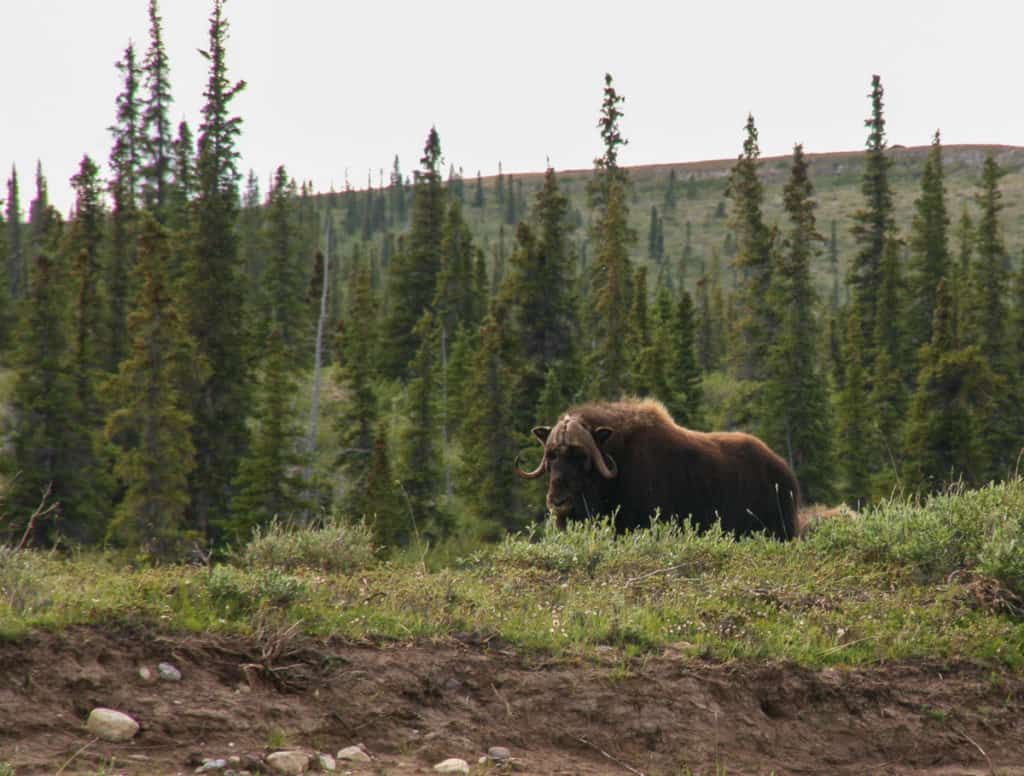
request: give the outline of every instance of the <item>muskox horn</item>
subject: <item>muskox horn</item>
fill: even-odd
[[[599,438],[603,444],[614,431],[606,427],[599,427],[592,433],[583,433],[584,444],[587,452],[590,456],[600,474],[607,479],[612,479],[618,476],[618,466],[612,457],[603,453],[598,447],[597,438]]]
[[[531,472],[526,472],[519,468],[520,455],[517,455],[514,464],[516,472],[521,478],[528,479],[534,479],[540,477],[546,468],[546,458],[542,457],[541,461],[537,468]],[[544,447],[551,430],[550,427],[543,426],[539,426],[532,429],[531,433],[535,436],[543,447]]]
[[[515,461],[515,470],[518,476],[524,479],[535,479],[541,476],[544,472],[546,468],[546,459],[543,457],[538,467],[534,470],[530,472],[526,472],[519,467],[519,461],[521,456],[517,454]]]

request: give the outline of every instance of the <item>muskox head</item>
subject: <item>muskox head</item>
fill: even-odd
[[[593,505],[588,502],[588,493],[593,500],[599,478],[612,479],[618,476],[618,467],[610,455],[601,450],[614,431],[604,426],[591,430],[577,415],[564,415],[554,427],[538,426],[531,431],[544,447],[544,455],[538,467],[529,473],[515,466],[520,477],[531,479],[539,478],[545,471],[550,475],[546,501],[548,509],[555,513],[560,525],[564,525],[565,518],[574,513],[579,517],[591,514]]]

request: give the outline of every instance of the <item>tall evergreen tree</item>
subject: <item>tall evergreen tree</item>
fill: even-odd
[[[529,222],[521,222],[516,233],[516,247],[509,259],[508,272],[499,293],[499,304],[505,312],[498,322],[508,327],[509,339],[519,345],[519,363],[514,367],[516,384],[512,393],[516,398],[515,421],[518,427],[527,427],[545,419],[536,415],[540,395],[553,368],[563,378],[561,386],[573,385],[580,379],[578,357],[574,347],[578,337],[579,327],[574,298],[571,293],[573,260],[569,238],[571,227],[567,220],[569,200],[561,191],[555,170],[548,168],[541,188],[535,197]],[[563,404],[571,397],[563,391],[550,399]]]
[[[603,100],[598,125],[603,143],[603,154],[594,160],[595,172],[587,187],[591,205],[597,209],[593,225],[593,237],[596,244],[595,263],[597,267],[592,303],[587,322],[595,343],[588,359],[588,371],[591,377],[589,392],[596,398],[617,399],[627,386],[625,381],[628,362],[626,351],[631,273],[629,247],[633,235],[629,227],[627,198],[628,174],[618,163],[618,152],[628,142],[621,134],[619,121],[623,115],[620,106],[624,99],[614,88],[611,75],[606,73]]]
[[[244,87],[244,82],[231,83],[227,77],[226,54],[227,22],[223,15],[223,0],[216,0],[210,17],[209,48],[203,53],[210,66],[199,134],[193,236],[184,284],[190,329],[201,357],[209,364],[209,375],[193,388],[193,440],[198,461],[190,480],[192,522],[200,532],[216,538],[215,526],[228,517],[233,477],[249,443],[245,421],[249,411],[249,381],[245,331],[239,324],[243,317],[243,297],[236,229],[239,196],[236,140],[240,132],[241,119],[230,114],[230,102]]]
[[[289,178],[283,165],[279,165],[276,170],[263,217],[261,246],[265,255],[263,273],[257,288],[259,315],[257,330],[264,340],[272,329],[277,328],[285,350],[285,362],[293,368],[308,361],[310,323],[304,303],[305,279],[298,255],[297,198],[295,182]]]
[[[736,235],[737,250],[733,265],[737,272],[737,284],[735,305],[741,312],[735,323],[735,345],[730,354],[736,374],[743,379],[762,380],[766,373],[765,361],[775,325],[773,312],[768,300],[772,269],[772,233],[762,220],[763,186],[759,178],[760,154],[757,131],[753,117],[748,115],[743,151],[730,173],[727,196],[731,202],[731,226]]]
[[[882,266],[886,243],[890,238],[893,227],[893,202],[889,179],[890,161],[886,154],[885,120],[883,110],[883,91],[880,76],[873,75],[871,95],[872,115],[864,123],[869,130],[861,188],[865,199],[864,208],[855,212],[853,234],[858,247],[850,271],[849,281],[852,291],[852,302],[857,309],[863,332],[865,365],[870,367],[874,362],[876,322],[879,294],[882,283]]]
[[[169,63],[163,40],[163,21],[160,15],[157,0],[149,0],[148,10],[149,22],[149,46],[141,69],[148,94],[142,104],[140,133],[142,153],[141,182],[141,192],[144,206],[163,216],[168,194],[173,139],[169,115],[172,102],[169,75]]]
[[[290,344],[286,340],[280,322],[275,319],[271,324],[263,356],[263,363],[256,389],[255,426],[252,443],[246,456],[241,459],[234,484],[234,494],[231,505],[232,515],[227,528],[240,543],[246,541],[256,527],[265,527],[276,517],[283,519],[293,518],[305,513],[308,507],[305,496],[305,485],[301,473],[304,465],[303,436],[291,405],[296,389]]]
[[[918,359],[921,366],[910,408],[906,441],[907,476],[908,486],[917,490],[933,491],[952,481],[963,478],[969,484],[978,484],[985,470],[984,451],[980,442],[980,432],[989,399],[997,388],[998,381],[977,346],[960,347],[956,338],[953,304],[943,278],[936,288],[932,338],[922,348]]]
[[[138,92],[141,73],[135,59],[134,46],[129,42],[122,59],[115,65],[123,78],[123,88],[116,100],[116,123],[108,129],[114,141],[108,160],[112,175],[107,185],[112,200],[106,281],[109,302],[108,371],[114,371],[127,353],[127,315],[132,296],[130,281],[135,261],[138,181],[141,162],[141,119]]]
[[[6,268],[11,300],[17,300],[24,295],[27,282],[27,261],[23,254],[21,213],[20,204],[18,179],[16,167],[12,164],[11,175],[7,182],[6,217],[7,241],[7,263]]]
[[[205,372],[205,360],[198,354],[173,293],[166,269],[170,248],[167,235],[150,213],[142,218],[138,261],[135,268],[140,292],[127,323],[132,348],[109,386],[113,411],[106,420],[105,435],[115,447],[115,473],[124,488],[124,496],[114,514],[108,533],[115,542],[138,549],[157,560],[179,560],[189,541],[203,538],[188,529],[184,513],[189,502],[188,477],[195,465],[195,450],[190,432],[193,421],[183,386]]]
[[[975,258],[969,275],[971,306],[972,313],[966,322],[971,341],[978,344],[992,365],[1000,372],[1005,368],[1008,277],[1006,252],[999,221],[1003,205],[999,182],[1002,172],[990,154],[984,162],[979,190],[975,197],[980,213],[975,233]]]
[[[462,430],[463,476],[460,480],[464,499],[474,513],[485,525],[485,535],[495,539],[501,533],[522,528],[523,511],[520,507],[515,476],[507,462],[515,457],[516,448],[510,398],[511,377],[503,356],[505,349],[501,328],[492,316],[488,316],[480,327],[479,346],[474,356],[466,390],[467,402]]]
[[[948,275],[950,260],[947,233],[949,219],[946,208],[941,138],[936,130],[925,165],[921,182],[921,194],[916,201],[910,240],[911,257],[908,284],[908,344],[913,354],[932,337],[932,318],[936,302],[935,297],[939,282]]]
[[[103,386],[112,360],[107,352],[109,325],[104,318],[107,311],[102,281],[104,270],[101,260],[105,216],[98,166],[85,155],[71,184],[76,194],[74,218],[67,233],[66,251],[70,259],[71,329],[67,368],[73,379],[75,396],[69,419],[67,446],[63,452],[72,475],[74,504],[69,504],[64,532],[76,541],[93,542],[100,538],[110,515],[113,484],[108,474],[108,464],[101,440],[106,411]],[[73,493],[67,493],[65,503],[69,502]]]
[[[767,355],[763,419],[766,442],[785,455],[796,474],[805,498],[811,501],[826,501],[833,496],[832,435],[826,385],[816,361],[817,352],[815,311],[817,302],[811,277],[811,266],[825,239],[817,232],[812,188],[802,144],[794,147],[790,178],[784,188],[784,205],[789,224],[777,255],[777,263],[772,275],[769,301],[779,316],[779,329]]]
[[[441,246],[445,211],[446,197],[439,171],[441,160],[441,147],[437,131],[433,126],[427,136],[420,168],[416,175],[412,208],[412,226],[403,249],[393,257],[389,266],[388,294],[389,309],[385,322],[384,349],[383,353],[385,374],[393,378],[406,376],[411,362],[420,343],[413,331],[422,315],[431,308],[437,285],[437,276],[441,268]]]
[[[843,356],[842,385],[836,400],[837,440],[841,497],[856,508],[868,503],[871,495],[872,447],[870,437],[870,419],[868,413],[868,390],[867,375],[864,365],[863,325],[859,319],[859,309],[854,307],[847,316],[847,331]]]
[[[377,507],[370,499],[368,483],[371,474],[380,414],[372,384],[375,372],[374,363],[378,345],[376,334],[376,304],[371,285],[370,268],[361,264],[350,272],[347,292],[348,308],[342,322],[338,344],[339,377],[346,397],[337,421],[340,448],[337,461],[342,477],[342,503],[347,512],[357,516],[373,514]],[[392,537],[382,534],[377,537],[389,543]]]
[[[188,123],[183,120],[178,124],[178,133],[172,145],[172,162],[168,196],[168,225],[178,230],[186,230],[191,220],[190,205],[196,192],[196,174],[193,136]]]
[[[423,537],[436,539],[446,536],[451,528],[449,514],[441,503],[443,478],[441,472],[442,452],[438,444],[439,433],[437,403],[438,395],[437,371],[440,349],[440,331],[429,309],[417,324],[415,334],[419,346],[410,366],[410,379],[406,393],[408,424],[402,435],[402,486],[415,522],[416,531]]]
[[[463,217],[461,203],[454,199],[450,202],[444,224],[441,241],[441,264],[437,277],[437,286],[432,305],[439,323],[450,338],[461,324],[471,328],[479,324],[476,315],[481,306],[476,298],[477,292],[474,274],[474,260],[477,253],[472,234]]]
[[[70,446],[72,419],[76,411],[73,379],[67,368],[66,308],[61,279],[54,262],[46,253],[39,253],[33,263],[26,295],[19,306],[20,315],[15,337],[13,359],[15,382],[10,408],[13,446],[11,482],[5,500],[5,512],[13,517],[14,527],[21,533],[46,489],[50,486],[53,500],[62,503],[74,494],[71,485],[73,474],[65,452]],[[56,535],[53,525],[36,524],[28,541],[38,544]],[[73,499],[68,506],[73,510]],[[77,522],[72,514],[71,523]]]

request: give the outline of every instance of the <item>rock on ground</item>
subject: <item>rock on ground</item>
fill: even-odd
[[[139,730],[139,724],[130,716],[122,712],[112,709],[98,707],[91,711],[87,720],[86,727],[92,734],[104,740],[112,742],[123,742],[131,740]]]

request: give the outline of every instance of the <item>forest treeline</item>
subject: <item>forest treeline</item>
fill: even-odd
[[[619,165],[623,98],[606,75],[595,141],[598,154],[584,187],[566,185],[552,168],[528,194],[513,176],[471,180],[444,164],[440,134],[430,127],[417,169],[406,178],[396,157],[387,183],[319,195],[278,166],[264,195],[254,173],[243,182],[236,143],[244,125],[230,105],[245,83],[229,79],[222,0],[211,3],[205,101],[195,136],[187,122],[171,127],[172,95],[158,3],[149,0],[150,38],[144,55],[128,44],[117,66],[123,86],[112,107],[107,175],[86,155],[71,180],[76,204],[66,221],[50,203],[41,166],[27,214],[21,213],[18,172],[12,168],[0,231],[0,330],[6,381],[3,532],[12,544],[110,546],[160,561],[242,543],[275,520],[309,521],[329,512],[368,520],[382,549],[429,541],[463,546],[500,537],[542,516],[543,495],[514,476],[515,457],[539,455],[528,431],[576,401],[634,394],[657,396],[684,426],[742,428],[760,435],[793,465],[806,501],[864,505],[894,493],[931,494],[954,482],[978,484],[1015,473],[1024,438],[1024,271],[1005,246],[1000,169],[991,155],[984,161],[970,205],[951,223],[939,132],[922,165],[910,223],[896,220],[881,79],[873,77],[858,206],[850,223],[818,225],[816,195],[803,147],[794,145],[777,218],[768,218],[756,123],[750,116],[715,215],[725,226],[722,246],[695,255],[689,221],[681,254],[665,244],[664,223],[694,183],[667,174],[644,235],[630,225],[636,197],[629,170]],[[853,249],[840,267],[837,231],[848,232]],[[483,212],[496,214],[497,231],[482,239]]]

